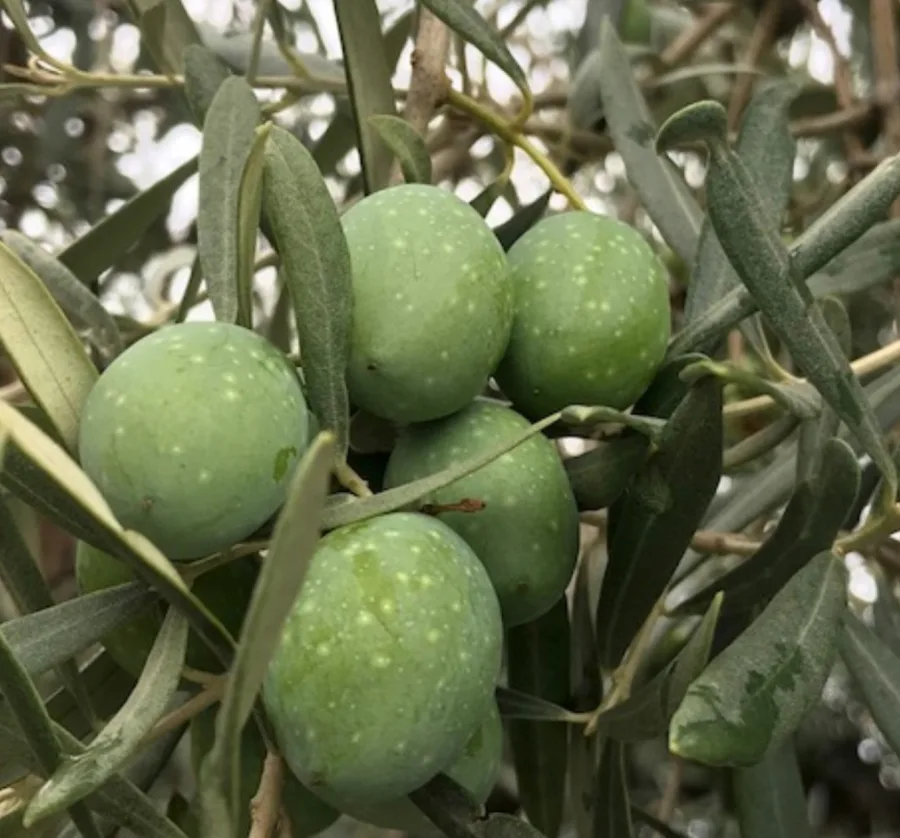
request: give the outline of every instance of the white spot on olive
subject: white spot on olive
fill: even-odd
[[[399,582],[405,584],[409,583],[410,579],[409,575],[403,571],[396,573],[396,577]]]
[[[331,651],[331,646],[327,643],[323,642],[316,646],[316,654],[320,657],[327,657]]]
[[[206,359],[204,355],[198,354],[193,354],[190,359],[192,363],[198,364],[205,363]]]
[[[393,601],[389,599],[382,599],[379,604],[379,608],[383,614],[390,614],[394,612],[395,606]]]
[[[358,613],[356,620],[358,625],[363,626],[371,625],[374,621],[374,617],[370,612],[366,611],[362,611]]]
[[[199,472],[198,477],[198,481],[201,483],[206,483],[210,482],[212,474],[208,470],[204,469]]]
[[[226,400],[231,401],[237,401],[239,398],[239,394],[236,390],[230,389],[225,390],[225,396]]]
[[[385,669],[389,667],[391,663],[391,658],[386,655],[377,652],[371,659],[373,667],[380,669]]]
[[[432,629],[427,632],[426,638],[430,644],[436,643],[440,638],[440,633],[437,629]]]

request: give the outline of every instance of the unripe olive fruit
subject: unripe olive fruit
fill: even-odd
[[[571,211],[542,219],[515,243],[508,253],[515,295],[515,316],[510,344],[494,378],[517,410],[532,419],[542,418],[572,404],[624,409],[633,404],[648,387],[665,354],[671,331],[667,275],[661,261],[638,231],[619,221],[587,211]]]
[[[173,561],[196,558],[225,549],[251,534],[280,508],[296,463],[309,443],[309,413],[295,370],[276,347],[255,332],[229,323],[191,322],[168,326],[132,345],[104,371],[86,399],[79,430],[79,454],[82,468],[95,483],[122,524],[143,534]]]
[[[509,452],[466,477],[430,494],[425,501],[438,506],[451,506],[465,500],[482,502],[485,508],[475,511],[440,511],[439,518],[467,541],[486,568],[498,595],[506,627],[534,620],[560,600],[574,572],[579,546],[579,522],[577,504],[561,460],[551,440],[538,433]],[[388,488],[414,481],[482,453],[521,434],[530,424],[523,416],[497,402],[478,400],[450,417],[404,428],[388,461],[385,481]]]
[[[197,578],[190,589],[236,639],[239,634],[258,573],[258,565],[252,557],[244,557],[207,572]],[[140,609],[103,638],[102,644],[114,661],[136,678],[140,675],[163,621],[167,607],[166,603],[157,601]],[[76,549],[75,574],[78,591],[83,595],[135,581],[137,577],[126,563],[84,542],[79,542]],[[193,668],[205,671],[220,672],[223,666],[213,653],[192,630],[189,635],[185,664]]]
[[[331,807],[307,789],[289,772],[284,772],[281,799],[290,827],[291,838],[310,838],[326,829],[340,817],[340,813]],[[237,834],[243,836],[250,834],[251,818],[251,802],[258,789],[266,756],[265,744],[255,724],[251,718],[242,732],[240,760],[240,774],[238,798],[239,821]],[[199,776],[202,762],[214,744],[217,707],[210,707],[194,718],[190,724],[191,758],[195,776]]]
[[[474,209],[450,192],[436,186],[409,184],[374,192],[348,209],[341,219],[351,256],[354,305],[351,356],[346,375],[352,402],[376,415],[402,424],[438,418],[458,410],[482,392],[507,346],[512,320],[512,290],[504,251],[489,227]]]
[[[401,797],[416,789],[461,755],[470,736],[483,721],[493,699],[502,656],[502,624],[496,595],[482,564],[464,541],[441,521],[416,513],[397,512],[340,528],[322,538],[311,560],[304,585],[284,625],[281,641],[270,663],[263,690],[265,704],[287,765],[308,788],[339,810],[381,803]]]
[[[503,730],[498,708],[494,702],[480,727],[472,734],[461,756],[448,768],[444,768],[443,772],[468,791],[478,805],[484,805],[497,780],[503,757]],[[419,836],[442,835],[436,826],[405,796],[396,800],[370,806],[361,806],[344,812],[356,819],[384,829],[406,832]]]

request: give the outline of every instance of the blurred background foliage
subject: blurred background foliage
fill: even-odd
[[[791,106],[791,126],[798,143],[785,236],[795,236],[883,158],[900,150],[900,63],[897,51],[900,4],[890,0],[769,0],[676,3],[665,0],[476,0],[478,9],[505,34],[535,93],[535,109],[525,133],[568,173],[589,207],[628,220],[655,238],[671,269],[676,329],[689,271],[662,243],[625,176],[625,167],[606,132],[596,78],[600,22],[604,13],[618,14],[635,73],[658,125],[683,105],[707,97],[724,103],[734,127],[760,78],[791,77],[803,87]],[[197,175],[191,163],[200,149],[200,131],[179,83],[156,76],[153,87],[142,87],[135,74],[160,72],[156,57],[143,50],[136,11],[154,4],[132,0],[33,0],[24,4],[37,40],[52,56],[92,75],[78,89],[21,91],[29,52],[6,13],[0,20],[0,223],[58,252],[145,188],[158,191],[155,213],[138,218],[141,234],[109,242],[114,261],[93,279],[93,286],[130,341],[174,315],[196,260]],[[363,194],[353,121],[346,97],[337,30],[330,0],[283,0],[272,3],[258,70],[262,98],[314,154],[337,201],[345,205]],[[800,732],[799,753],[815,833],[824,836],[900,835],[900,760],[887,747],[838,668],[819,708]],[[504,181],[505,149],[466,114],[444,110],[430,125],[427,138],[436,182],[471,201],[488,189],[495,200],[486,218],[496,228],[528,204],[545,199],[547,180],[525,155],[516,149],[512,177]],[[722,805],[730,798],[711,772],[671,761],[662,741],[635,747],[629,769],[634,802],[696,837],[736,835],[737,826]],[[248,67],[256,3],[245,0],[184,0],[197,36],[237,73]],[[900,284],[889,282],[844,297],[853,324],[854,358],[895,340]],[[456,39],[451,49],[449,75],[456,86],[512,116],[519,106],[517,88],[476,50]],[[34,550],[59,600],[72,594],[73,539],[20,507]],[[412,1],[381,0],[386,45],[400,101],[409,81],[415,17]],[[258,273],[257,315],[289,343],[290,327],[274,267]],[[863,557],[850,557],[852,593],[864,608],[876,601],[877,582]],[[890,594],[893,574],[900,573],[900,550],[893,541],[879,550],[881,591]],[[672,154],[701,203],[704,160],[688,153]],[[772,416],[758,414],[730,419],[730,442],[749,436]],[[490,806],[514,811],[514,774],[507,770]],[[734,359],[753,365],[737,331],[728,348]],[[11,398],[16,386],[9,366],[0,367],[0,385]],[[169,788],[186,780],[177,760],[163,779]],[[771,527],[776,508],[746,530],[757,535]],[[208,319],[212,312],[201,296],[187,317]],[[16,616],[11,599],[2,598],[2,618]],[[370,831],[342,820],[333,829]],[[562,209],[566,201],[554,194],[549,206]]]

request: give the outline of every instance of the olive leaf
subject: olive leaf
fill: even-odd
[[[496,687],[495,696],[501,717],[507,719],[515,719],[550,722],[577,723],[583,719],[580,715],[541,697],[510,687]]]
[[[100,640],[133,615],[134,611],[155,600],[156,594],[140,581],[117,586],[75,598],[42,610],[6,621],[0,627],[0,631],[27,674],[35,677],[57,666]]]
[[[722,594],[718,594],[710,604],[706,613],[687,642],[669,664],[647,682],[633,691],[626,700],[607,709],[596,718],[598,732],[620,742],[638,742],[652,739],[665,733],[672,716],[684,697],[691,682],[700,675],[708,663],[721,610]]]
[[[569,732],[566,726],[531,720],[510,719],[507,728],[521,802],[529,821],[547,838],[556,838],[561,828],[565,796]],[[506,636],[508,682],[510,687],[560,705],[568,703],[569,692],[570,629],[567,598],[563,596],[550,610],[533,621],[507,629]]]
[[[4,635],[0,631],[0,690],[31,751],[44,775],[50,775],[59,767],[63,755],[54,733],[53,726],[35,686],[13,652]],[[84,838],[100,838],[101,834],[88,808],[82,803],[75,803],[69,809],[69,814]]]
[[[520,445],[559,420],[561,414],[555,413],[488,449],[453,466],[420,479],[361,499],[342,497],[332,495],[326,504],[323,519],[323,529],[330,530],[402,509],[421,501],[429,495],[477,471]]]
[[[782,81],[762,88],[751,100],[744,113],[735,152],[744,160],[771,217],[781,219],[786,209],[792,183],[796,143],[791,133],[788,118],[788,108],[800,89],[796,82]],[[694,320],[732,289],[740,286],[740,280],[720,244],[713,226],[707,216],[703,225],[685,303],[684,315],[686,324]],[[714,345],[706,344],[698,348],[707,351],[714,349]]]
[[[381,15],[374,0],[334,0],[333,6],[342,47],[342,53],[347,72],[348,91],[353,110],[363,175],[367,193],[378,191],[389,184],[394,150],[369,119],[375,115],[396,116],[395,96],[391,83],[392,68],[389,64],[382,29]]]
[[[45,412],[62,441],[71,452],[77,447],[78,424],[84,402],[97,379],[98,374],[75,331],[42,281],[6,243],[0,242],[0,321],[0,341],[33,399]]]
[[[180,0],[126,0],[126,5],[134,21],[139,27],[142,33],[142,42],[150,53],[160,70],[165,74],[182,74],[184,67],[184,50],[191,45],[201,43],[198,30]]]
[[[195,156],[178,166],[151,186],[131,198],[117,210],[95,225],[58,254],[58,259],[86,285],[92,285],[99,276],[124,256],[141,238],[156,220],[168,211],[174,194],[198,169],[199,159]]]
[[[210,50],[202,45],[192,44],[184,51],[184,91],[196,125],[202,129],[208,111],[220,87],[232,74],[227,66]]]
[[[23,535],[10,501],[0,498],[0,582],[24,615],[53,608],[55,604],[51,591]],[[70,658],[59,663],[59,674],[88,719],[93,719],[93,710],[90,699],[79,677],[76,662]],[[6,436],[0,434],[0,469],[2,467]],[[6,621],[2,630],[9,631],[10,622]],[[24,508],[30,515],[35,513],[28,507]]]
[[[603,743],[599,766],[596,777],[596,798],[594,804],[594,836],[615,836],[615,838],[634,838],[635,833],[631,810],[629,793],[625,769],[625,745],[615,740],[608,740]]]
[[[202,271],[217,320],[230,323],[237,322],[239,309],[238,272],[238,216],[242,176],[254,142],[255,132],[261,116],[261,108],[252,88],[243,77],[231,76],[224,81],[215,94],[205,117],[199,163],[199,196],[197,222],[198,252]]]
[[[628,56],[616,32],[615,23],[606,16],[601,23],[597,80],[605,118],[616,149],[624,161],[629,181],[639,196],[643,205],[669,246],[685,263],[692,264],[698,245],[702,222],[701,210],[677,171],[668,161],[661,159],[654,149],[653,140],[656,133],[653,117],[636,82]]]
[[[285,503],[277,519],[267,559],[263,564],[244,619],[237,649],[217,716],[214,743],[200,767],[201,793],[201,819],[205,834],[229,836],[236,830],[241,735],[254,705],[270,660],[281,639],[281,629],[301,589],[320,534],[320,520],[335,454],[335,437],[326,431],[316,438],[303,456],[292,478]]]
[[[891,647],[857,617],[847,612],[838,641],[840,656],[860,691],[875,722],[892,749],[900,748],[900,720],[897,713],[898,702],[900,698],[900,658]]]
[[[672,614],[689,614],[706,608],[717,592],[725,591],[724,614],[747,612],[765,603],[799,570],[811,559],[832,546],[859,491],[860,471],[856,457],[848,445],[833,437],[822,447],[820,468],[797,486],[774,531],[751,557],[680,604]]]
[[[588,434],[592,435],[596,428],[605,424],[621,425],[644,435],[652,442],[657,442],[666,420],[657,417],[640,415],[632,412],[628,413],[603,406],[593,406],[573,405],[565,408],[561,411],[561,423],[568,425],[586,429]]]
[[[886,495],[895,496],[897,488],[897,472],[865,394],[835,336],[829,329],[802,278],[807,275],[798,268],[803,260],[791,256],[773,227],[757,189],[743,162],[727,145],[725,138],[726,112],[719,102],[705,101],[687,107],[669,119],[659,132],[656,145],[661,151],[685,139],[696,139],[705,141],[711,154],[706,186],[710,218],[723,249],[765,317],[811,382],[857,437],[867,452],[878,465],[886,482]]]
[[[803,422],[797,446],[797,479],[799,483],[811,476],[821,467],[823,454],[827,441],[839,434],[840,418],[835,410],[829,405],[824,405],[818,419]],[[828,297],[819,303],[823,318],[838,340],[845,357],[850,358],[852,351],[852,338],[850,321],[846,310],[839,300]]]
[[[473,45],[489,60],[495,64],[508,75],[526,98],[530,97],[528,78],[499,33],[474,7],[468,0],[420,0],[421,5],[430,11],[463,39]]]
[[[663,430],[655,452],[648,458],[619,502],[621,507],[609,536],[609,559],[596,612],[596,624],[601,660],[608,668],[618,663],[667,585],[714,496],[721,476],[723,427],[721,382],[712,376],[696,381]]]
[[[506,221],[492,230],[504,250],[508,252],[515,242],[537,223],[543,217],[548,207],[553,191],[549,189],[532,202],[523,206]]]
[[[65,760],[37,791],[24,813],[23,824],[29,826],[70,806],[98,789],[112,776],[123,769],[146,735],[167,710],[178,686],[187,646],[189,624],[182,613],[170,607],[154,642],[135,689],[113,718],[109,720],[84,753],[75,760]]]
[[[800,423],[794,415],[786,415],[766,425],[758,431],[734,444],[725,451],[723,457],[723,467],[726,472],[738,470],[755,460],[769,454],[793,434]],[[811,419],[810,423],[815,425],[815,420]]]
[[[154,838],[189,838],[178,827],[159,813],[156,805],[133,783],[117,774],[107,782],[103,788],[89,797],[86,802],[91,808],[108,816],[118,825],[132,829],[136,834],[150,836]],[[42,770],[40,761],[30,752],[16,723],[4,706],[0,704],[0,741],[7,741],[10,736],[21,744],[18,751],[26,761],[29,768],[38,772]],[[52,733],[66,758],[76,757],[85,751],[85,746],[65,728],[56,722],[51,722]]]
[[[74,326],[89,330],[88,338],[108,362],[120,354],[124,347],[122,339],[115,321],[100,302],[78,278],[54,256],[22,234],[14,230],[3,231],[2,240],[42,281]]]
[[[873,572],[876,580],[877,596],[872,608],[872,613],[875,633],[896,655],[900,656],[900,608],[891,587],[887,584],[882,570],[874,567]]]
[[[174,566],[148,539],[136,532],[124,529],[116,519],[99,490],[62,447],[14,408],[0,400],[0,429],[8,432],[11,440],[39,471],[60,490],[67,494],[96,527],[99,538],[96,546],[126,562],[139,578],[149,584],[170,604],[184,611],[198,635],[226,667],[230,661],[233,648],[232,639],[221,623],[190,590]]]
[[[582,454],[563,460],[578,505],[580,510],[597,510],[607,508],[621,496],[631,479],[650,454],[650,440],[642,434],[633,433],[598,443],[597,447]]]
[[[273,244],[281,259],[281,274],[291,295],[298,334],[305,381],[312,409],[323,429],[331,431],[336,435],[336,456],[342,461],[348,449],[349,421],[349,399],[345,377],[350,350],[350,338],[353,304],[350,255],[337,210],[316,163],[300,141],[283,128],[273,126],[265,150],[263,192],[263,214],[272,232]]]
[[[669,733],[669,748],[673,754],[705,765],[744,767],[758,762],[768,750],[784,741],[797,727],[819,697],[835,659],[842,616],[846,609],[847,572],[840,560],[828,551],[819,554],[789,580],[753,623],[720,654],[689,687],[686,696],[672,717]]]
[[[241,174],[237,203],[236,252],[237,323],[248,328],[253,328],[253,284],[255,273],[255,261],[261,216],[263,171],[265,150],[271,123],[256,127],[252,144],[247,154]]]
[[[806,796],[793,742],[787,738],[782,744],[768,752],[759,763],[745,768],[735,769],[732,773],[732,782],[739,824],[742,838],[813,838],[807,812]]]
[[[405,179],[409,183],[432,184],[432,162],[423,138],[413,126],[405,120],[389,114],[376,114],[368,118],[368,123],[374,128],[396,157],[399,163]]]

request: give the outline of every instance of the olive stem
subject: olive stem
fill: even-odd
[[[203,711],[220,700],[225,686],[225,676],[217,676],[217,680],[210,683],[208,687],[165,716],[147,733],[139,747],[144,747],[157,739],[189,722]]]
[[[284,776],[284,764],[281,756],[269,750],[266,757],[259,786],[257,791],[250,804],[252,822],[248,838],[270,838],[279,818]]]
[[[335,465],[334,473],[340,484],[348,490],[358,497],[367,497],[372,496],[372,492],[365,481],[344,461]]]
[[[851,368],[858,377],[878,370],[889,365],[900,358],[900,340],[896,340],[867,355],[860,357],[851,363]],[[731,417],[743,417],[767,410],[774,406],[775,402],[768,396],[760,396],[749,399],[730,403],[724,407],[724,415]],[[805,381],[805,379],[798,379],[798,381]]]
[[[502,117],[472,98],[451,88],[447,93],[446,100],[449,105],[468,114],[484,124],[497,136],[508,143],[522,150],[544,173],[558,192],[564,195],[575,209],[584,211],[587,207],[570,182],[554,163],[525,137],[520,128],[511,124]]]

